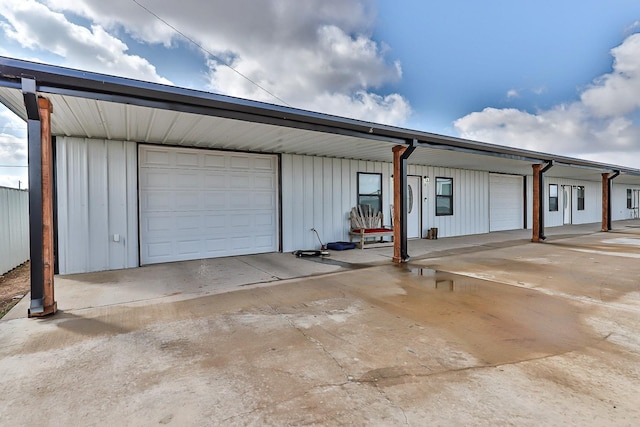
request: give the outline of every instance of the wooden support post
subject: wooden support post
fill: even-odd
[[[402,216],[400,207],[402,202],[402,184],[403,180],[401,178],[402,174],[401,157],[407,149],[407,146],[398,145],[393,147],[393,174],[394,178],[393,183],[394,191],[393,204],[394,202],[393,217],[394,249],[393,263],[401,263],[404,261],[402,257],[401,242],[402,238],[401,233]]]
[[[540,177],[542,166],[541,164],[533,164],[533,198],[532,202],[533,206],[532,219],[532,242],[536,242],[536,243],[540,241],[540,212],[543,208],[540,203]]]
[[[42,199],[42,251],[43,273],[43,311],[35,313],[30,311],[29,317],[38,317],[55,314],[57,310],[57,305],[54,295],[54,233],[53,210],[53,161],[51,127],[51,115],[53,111],[51,102],[45,98],[38,98],[38,105],[41,127],[41,141]]]
[[[609,173],[602,173],[602,231],[607,233],[610,229],[610,214],[609,210],[610,202],[609,204],[610,196],[609,192],[610,190],[609,177]]]

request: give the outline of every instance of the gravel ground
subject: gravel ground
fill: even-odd
[[[30,265],[28,261],[14,269],[4,275],[0,276],[0,318],[1,318],[30,291]]]

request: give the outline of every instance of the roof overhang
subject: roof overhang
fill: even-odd
[[[26,121],[22,89],[22,79],[35,80],[37,93],[51,99],[54,109],[51,126],[53,135],[130,141],[195,147],[270,153],[282,153],[388,162],[392,161],[392,146],[400,144],[409,144],[415,140],[418,146],[408,162],[414,164],[478,170],[530,176],[532,164],[553,161],[555,165],[547,175],[584,180],[600,180],[601,174],[618,170],[622,173],[615,181],[640,184],[640,170],[468,140],[318,113],[188,89],[0,57],[0,102]]]

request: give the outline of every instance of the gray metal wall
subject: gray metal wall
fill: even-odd
[[[29,260],[29,221],[28,192],[25,190],[21,190],[10,188],[0,187],[0,274],[4,274],[19,265]]]
[[[373,172],[382,174],[385,225],[390,225],[390,207],[392,203],[392,163],[375,162],[283,154],[281,159],[282,167],[282,191],[283,251],[318,248],[319,243],[311,228],[317,229],[324,243],[334,241],[349,241],[349,212],[357,203],[357,172]],[[489,174],[485,172],[409,165],[407,173],[423,177],[422,196],[422,236],[431,227],[439,227],[439,237],[485,233],[489,231]],[[435,176],[454,178],[454,215],[436,217],[435,212]]]
[[[636,185],[616,184],[614,179],[612,187],[612,220],[618,220],[633,219],[638,213],[631,209],[627,209],[627,189],[640,190],[640,186]]]
[[[577,189],[573,188],[572,193],[573,213],[572,224],[584,224],[601,222],[602,218],[601,201],[602,203],[602,191],[601,182],[586,181],[558,178],[550,176],[545,176],[544,180],[545,192],[544,197],[545,227],[563,226],[564,221],[562,185],[581,186],[585,186],[585,201],[584,210],[580,211],[577,210]],[[527,176],[527,228],[532,229],[533,191],[533,180],[532,176]],[[557,184],[559,197],[558,201],[559,207],[558,211],[550,212],[548,207],[549,195],[549,184]]]
[[[438,227],[438,237],[449,237],[485,233],[489,233],[489,173],[480,171],[447,168],[428,166],[421,166],[409,165],[407,175],[415,175],[423,177],[422,197],[423,201],[422,212],[422,237],[426,236],[427,230],[433,227]],[[435,216],[436,177],[453,178],[453,216]]]
[[[125,268],[138,266],[137,160],[137,144],[133,142],[113,141],[65,137],[58,137],[56,145],[57,167],[58,250],[59,272],[63,274]],[[119,242],[114,241],[115,234],[119,235]]]
[[[382,173],[384,215],[386,224],[390,224],[390,194],[384,183],[389,182],[392,172],[392,164],[375,162],[293,155],[284,154],[281,158],[282,184],[282,246],[284,252],[300,249],[311,249],[319,246],[317,238],[310,228],[316,228],[324,243],[335,241],[348,241],[349,221],[349,211],[355,206],[357,198],[357,172],[369,172]]]

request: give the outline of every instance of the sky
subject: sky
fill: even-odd
[[[225,0],[1,0],[0,5],[0,55],[218,93],[468,139],[640,168],[640,0],[539,0],[533,1],[483,0]],[[0,186],[25,187],[27,180],[26,124],[0,106]]]

